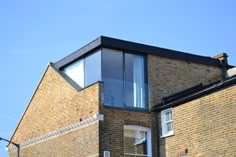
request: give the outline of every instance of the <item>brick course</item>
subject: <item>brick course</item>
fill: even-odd
[[[71,156],[80,157],[99,157],[99,121],[96,121],[92,123],[84,126],[83,126],[77,130],[61,135],[55,137],[51,139],[31,145],[25,148],[21,149],[20,154],[23,157],[73,157]],[[16,156],[16,152],[12,152],[10,156],[10,157],[14,157]]]

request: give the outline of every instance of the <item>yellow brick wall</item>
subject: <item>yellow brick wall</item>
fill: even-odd
[[[55,137],[42,142],[38,143],[32,145],[21,149],[20,154],[23,157],[99,157],[99,135],[98,137],[99,131],[99,121],[96,121],[92,123],[84,126],[83,126],[77,130],[61,135],[59,135]],[[9,157],[14,157],[16,156],[16,152],[12,152]]]
[[[111,150],[111,156],[117,157],[122,156],[124,152],[123,141],[123,126],[129,124],[152,128],[152,142],[153,156],[156,156],[156,134],[155,127],[156,121],[153,113],[139,111],[108,108],[100,106],[100,95],[102,90],[99,83],[94,84],[80,91],[78,91],[74,88],[60,75],[50,66],[49,66],[29,104],[29,106],[13,137],[12,142],[21,143],[33,138],[40,136],[77,122],[81,119],[86,119],[91,117],[97,113],[104,114],[105,118],[104,121],[99,122],[99,138],[90,137],[93,142],[96,140],[100,142],[99,149],[99,153],[101,157],[104,150]],[[150,103],[152,105],[160,101],[162,97],[190,87],[199,83],[209,83],[219,79],[221,72],[219,68],[211,67],[203,65],[149,55],[148,58],[148,79],[152,92]],[[39,152],[43,157],[49,155],[54,156],[57,151],[62,153],[63,148],[68,142],[70,146],[74,144],[71,139],[84,134],[79,130],[74,133],[56,138],[24,149],[25,157],[29,156],[33,156]],[[71,156],[77,156],[75,155],[70,154],[70,148],[64,150],[64,155]],[[82,151],[84,146],[75,146],[79,150],[74,152]],[[89,129],[85,129],[88,134],[92,131]],[[55,148],[53,145],[55,142]]]
[[[104,150],[108,150],[111,152],[111,156],[114,157],[123,157],[124,155],[124,125],[136,125],[151,128],[153,133],[152,134],[153,138],[155,137],[155,123],[154,118],[155,118],[153,114],[149,112],[136,111],[128,110],[117,109],[111,108],[101,107],[100,112],[100,113],[104,114],[104,121],[100,121],[100,153],[101,157]],[[155,156],[155,154],[156,144],[154,140],[152,142],[153,152],[153,156]]]
[[[88,87],[78,92],[75,88],[74,88],[50,66],[46,70],[46,71],[36,91],[31,100],[23,118],[18,127],[13,137],[12,141],[17,143],[21,143],[33,138],[43,135],[47,133],[80,121],[80,118],[85,119],[92,117],[94,114],[98,113],[99,103],[99,85],[98,83]]]
[[[160,140],[161,146],[161,157],[176,157],[187,149],[190,157],[236,157],[236,85],[235,85],[219,91],[215,92],[211,94],[189,102],[183,104],[179,106],[173,108],[174,132],[174,136],[167,137]]]
[[[150,106],[152,106],[160,102],[163,96],[164,97],[170,95],[183,90],[191,87],[200,83],[207,84],[214,82],[220,79],[221,73],[221,69],[217,67],[210,66],[184,61],[156,56],[152,55],[148,55],[148,76],[149,90],[150,92],[149,97],[151,97],[150,102]]]

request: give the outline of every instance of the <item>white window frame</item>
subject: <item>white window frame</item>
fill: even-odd
[[[171,108],[164,110],[161,112],[161,116],[162,130],[162,134],[161,138],[174,135],[174,125],[173,121],[174,123],[173,118],[173,109]],[[170,112],[172,113],[172,119],[168,121],[166,119],[166,113],[167,113]],[[167,131],[167,123],[172,123],[172,129],[171,131]]]
[[[147,133],[147,140],[146,138],[147,142],[147,155],[143,155],[141,156],[152,157],[152,149],[151,134],[151,129],[149,128],[144,127],[135,125],[124,125],[124,130],[126,129],[130,130],[134,130],[139,132],[140,131],[146,131]],[[137,154],[132,154],[123,152],[127,155],[131,155],[138,156]],[[136,144],[135,142],[134,144]]]

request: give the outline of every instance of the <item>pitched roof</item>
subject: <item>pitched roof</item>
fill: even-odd
[[[214,58],[203,56],[188,53],[184,52],[167,49],[154,46],[147,45],[128,41],[102,36],[101,36],[86,45],[78,50],[67,56],[55,63],[54,62],[54,66],[58,69],[62,68],[67,65],[85,55],[95,50],[103,47],[104,48],[108,48],[126,51],[130,51],[139,53],[156,55],[158,56],[181,60],[203,64],[213,66],[220,66],[220,64],[219,60]]]
[[[197,85],[182,91],[169,96],[163,98],[161,103],[157,104],[158,105],[153,106],[152,111],[158,111],[166,109],[172,107],[174,107],[198,98],[202,96],[204,96],[217,91],[221,90],[230,86],[236,85],[236,76],[234,76],[224,80],[220,80],[214,83],[204,86],[201,84]]]

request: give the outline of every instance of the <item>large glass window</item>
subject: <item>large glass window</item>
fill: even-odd
[[[100,80],[101,80],[101,53],[100,51],[98,52],[93,54],[85,58],[85,78],[84,76],[85,80],[85,86],[87,86]]]
[[[146,108],[147,104],[147,98],[145,88],[145,58],[144,56],[121,51],[108,49],[102,49],[102,51],[99,51],[80,59],[77,61],[65,67],[63,70],[70,78],[82,88],[98,81],[102,80],[104,83],[104,105],[109,106],[124,108],[124,107],[131,108]]]
[[[128,53],[125,53],[121,51],[116,51],[108,49],[103,49],[102,52],[102,72],[103,70],[102,79],[104,82],[104,99],[105,105],[119,107],[141,108],[145,108],[146,106],[145,78],[144,73],[144,56],[140,55],[136,55]]]
[[[124,156],[127,157],[136,157],[138,156],[143,157],[151,157],[151,130],[140,126],[126,125],[124,127]]]
[[[102,64],[103,62],[102,69],[102,79],[104,83],[104,99],[105,105],[118,107],[122,107],[124,106],[124,102],[123,95],[124,97],[123,88],[123,56],[122,52],[113,50],[103,49],[102,54]]]
[[[145,107],[145,89],[144,70],[144,57],[142,56],[130,54],[126,53],[125,56],[125,102],[126,106],[132,107],[143,108]]]

